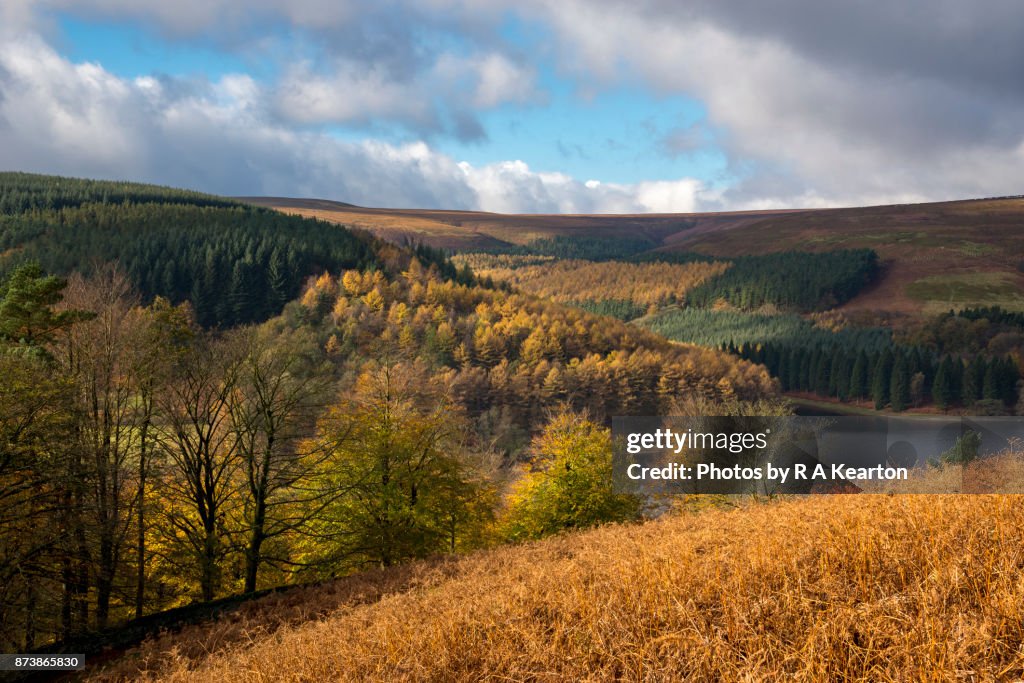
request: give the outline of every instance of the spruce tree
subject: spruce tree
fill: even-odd
[[[813,389],[818,395],[829,396],[829,383],[830,371],[832,360],[827,351],[821,351],[818,355],[814,385]]]
[[[974,404],[976,400],[982,397],[982,391],[984,379],[987,368],[983,359],[977,356],[967,365],[964,374],[963,385],[961,394],[961,398],[963,405],[970,406]]]
[[[858,353],[853,365],[850,377],[849,393],[852,399],[862,399],[867,395],[868,385],[868,366],[869,362],[865,352],[861,349]]]
[[[849,396],[849,390],[851,371],[851,360],[849,356],[845,352],[841,354],[840,359],[835,377],[835,390],[836,394],[840,400],[845,401]]]
[[[987,367],[984,375],[982,393],[983,398],[987,400],[995,400],[1000,398],[999,393],[999,363],[998,359],[994,359]]]
[[[903,353],[899,352],[896,355],[892,371],[890,387],[890,401],[892,409],[896,412],[901,412],[907,408],[910,402],[910,378],[908,364],[906,359]]]
[[[833,351],[829,370],[828,385],[827,389],[830,396],[838,395],[839,378],[842,368],[844,352],[837,346]]]
[[[800,369],[801,354],[799,350],[795,349],[791,349],[788,355],[788,390],[796,389],[799,387]]]
[[[932,395],[935,405],[943,411],[947,410],[951,402],[952,390],[950,378],[952,373],[952,363],[947,355],[940,363],[933,382],[932,391]]]
[[[891,380],[893,361],[892,353],[889,349],[885,349],[880,355],[873,372],[871,394],[876,409],[880,409],[886,406],[889,402],[889,392]]]
[[[955,397],[962,395],[963,380],[965,365],[959,358],[951,358],[951,388],[952,396]]]

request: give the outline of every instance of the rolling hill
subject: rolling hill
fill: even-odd
[[[1024,276],[1017,267],[1024,259],[1024,197],[903,205],[815,210],[759,211],[693,214],[599,215],[506,215],[480,212],[368,209],[327,201],[272,198],[244,198],[250,202],[288,212],[367,229],[391,241],[408,239],[459,251],[498,249],[551,237],[583,235],[600,238],[647,238],[656,252],[690,251],[722,258],[790,250],[822,251],[865,247],[873,249],[881,256],[883,272],[877,283],[844,306],[845,311],[867,310],[909,315],[932,314],[953,308],[993,304],[1024,311]]]
[[[85,680],[224,681],[305,680],[690,680],[803,680],[807,681],[1014,680],[1024,675],[1024,587],[1018,575],[1024,552],[1024,505],[1018,496],[866,496],[821,496],[671,516],[641,525],[617,525],[528,544],[480,552],[458,560],[436,560],[344,578],[335,582],[260,599],[216,622],[196,625],[153,639],[101,668],[91,667]]]

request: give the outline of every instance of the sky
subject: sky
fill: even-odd
[[[758,0],[399,0],[0,0],[0,169],[152,182],[222,194],[327,198],[365,206],[464,209],[528,213],[680,212],[897,203],[1023,194],[1024,190],[1024,4],[1014,0],[778,0],[769,4]]]

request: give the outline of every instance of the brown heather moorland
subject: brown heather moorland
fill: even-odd
[[[566,680],[697,681],[988,681],[1021,679],[1024,671],[1024,497],[1008,495],[841,495],[811,497],[676,514],[640,525],[615,526],[481,552],[457,560],[420,563],[267,598],[227,619],[150,641],[102,670],[90,670],[88,680],[220,681],[337,680],[426,681],[562,681]]]
[[[878,282],[842,306],[847,311],[892,313],[901,316],[933,315],[954,308],[996,304],[1009,309],[1024,310],[1024,274],[1017,268],[1024,259],[1024,197],[851,208],[676,214],[599,215],[518,215],[477,212],[384,209],[369,209],[319,200],[268,198],[244,198],[250,202],[292,213],[364,228],[392,241],[412,240],[465,252],[560,235],[585,235],[589,237],[646,237],[659,245],[658,251],[693,251],[726,259],[740,255],[792,250],[815,251],[870,247],[878,252],[884,269]]]

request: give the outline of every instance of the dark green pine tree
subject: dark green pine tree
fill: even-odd
[[[982,397],[987,400],[993,400],[998,399],[998,360],[993,360],[987,367],[983,379]]]
[[[933,400],[936,406],[945,412],[948,409],[952,401],[953,392],[951,377],[953,373],[952,362],[949,356],[945,356],[939,364],[933,382],[931,391]]]
[[[871,396],[874,402],[875,409],[880,409],[886,406],[889,402],[889,391],[891,383],[891,379],[893,362],[893,357],[890,349],[884,349],[880,356],[873,371],[871,390]]]
[[[1020,370],[1015,362],[1010,358],[1004,359],[1004,370],[1001,376],[1001,394],[1005,403],[1012,404],[1016,402],[1017,398],[1017,384],[1021,378]]]
[[[796,349],[791,349],[788,355],[788,390],[799,389],[800,368],[801,360],[801,352]]]
[[[829,374],[827,391],[830,396],[834,396],[838,395],[839,378],[841,373],[844,353],[837,345],[833,350],[829,370]]]
[[[962,395],[963,387],[963,381],[965,365],[960,359],[951,357],[951,371],[950,375],[951,389],[953,400],[957,397]]]
[[[775,375],[779,378],[781,387],[783,391],[787,391],[791,388],[789,384],[789,369],[790,355],[787,353],[783,352],[778,355],[779,361],[777,375]]]
[[[798,385],[798,389],[803,390],[807,390],[811,385],[813,354],[805,350],[801,356],[799,379]]]
[[[162,268],[161,287],[160,291],[163,296],[173,302],[177,302],[182,299],[181,294],[178,289],[175,266],[173,260],[169,260],[164,263]]]
[[[193,279],[192,286],[188,298],[195,313],[196,321],[201,325],[205,327],[211,326],[215,323],[214,306],[210,292],[210,288],[204,276],[201,275]]]
[[[964,406],[972,406],[982,395],[984,380],[988,368],[984,360],[980,356],[976,356],[965,368],[961,396],[961,400]]]
[[[830,394],[830,369],[832,364],[832,360],[830,356],[826,351],[822,351],[818,355],[814,385],[813,389],[818,395],[827,396]]]
[[[867,396],[868,390],[868,372],[869,362],[865,352],[861,349],[858,353],[853,365],[850,376],[849,391],[850,397],[854,399],[861,399]]]
[[[890,401],[892,409],[896,412],[901,412],[907,408],[910,402],[910,378],[908,362],[905,356],[902,352],[897,352],[893,364],[890,387]]]
[[[841,351],[840,360],[835,377],[835,392],[838,398],[842,401],[846,401],[849,397],[849,393],[851,373],[851,357],[846,353]]]
[[[237,261],[233,269],[228,297],[230,319],[221,321],[228,325],[249,322],[255,318],[254,314],[256,301],[253,284],[250,275],[250,265],[241,261]]]
[[[268,265],[268,306],[273,313],[278,313],[290,299],[292,293],[289,274],[287,268],[287,264],[279,249],[275,248],[271,254]]]

